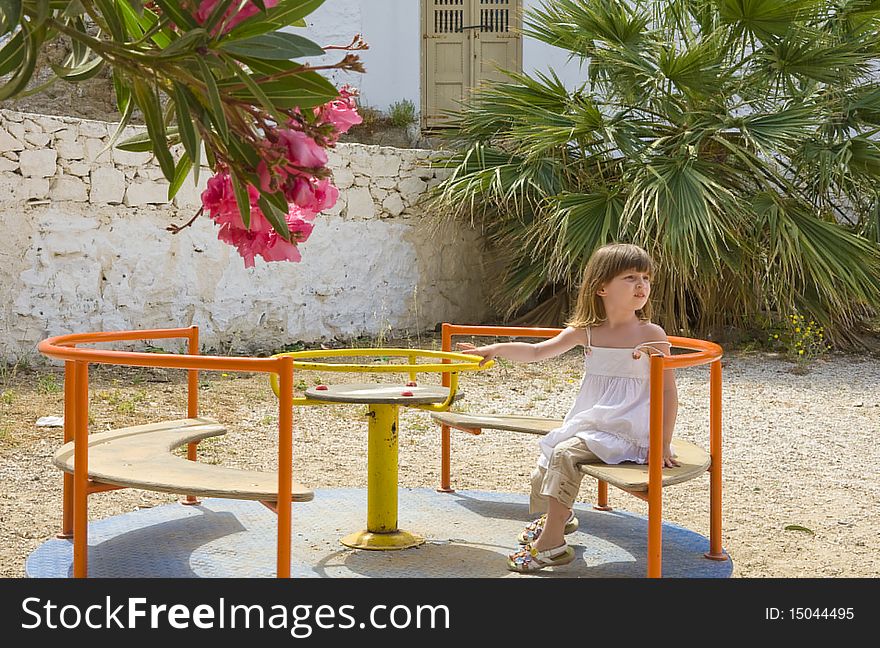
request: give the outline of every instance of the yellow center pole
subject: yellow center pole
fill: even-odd
[[[396,550],[417,546],[424,543],[424,538],[410,532],[398,529],[398,420],[399,406],[392,404],[370,404],[368,414],[368,471],[367,494],[367,529],[347,535],[340,540],[343,545],[354,548],[373,550]]]
[[[397,491],[398,477],[398,406],[389,404],[374,404],[369,407],[368,444],[368,495],[367,530],[373,533],[389,533],[397,530],[398,495]]]

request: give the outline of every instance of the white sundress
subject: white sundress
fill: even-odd
[[[649,444],[650,408],[650,355],[642,349],[665,343],[661,341],[643,343],[634,348],[595,347],[591,345],[591,335],[588,327],[584,362],[585,366],[584,377],[575,401],[560,427],[553,430],[539,440],[540,454],[537,465],[547,468],[554,447],[561,442],[576,436],[584,441],[589,449],[607,464],[616,464],[628,461],[643,464],[647,463]],[[639,358],[632,357],[639,350]]]

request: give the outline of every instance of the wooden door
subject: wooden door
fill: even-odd
[[[445,111],[458,111],[462,99],[483,81],[504,78],[497,68],[517,71],[521,70],[521,39],[517,30],[519,24],[521,0],[423,0],[422,7],[423,27],[422,126],[428,128],[442,126],[447,119]]]

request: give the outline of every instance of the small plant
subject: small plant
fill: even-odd
[[[832,347],[826,342],[824,327],[819,325],[813,320],[807,320],[803,315],[793,314],[779,322],[770,329],[768,340],[770,348],[803,365],[810,363],[828,351]]]
[[[272,353],[275,354],[281,353],[296,352],[305,350],[306,346],[304,342],[299,341],[289,344],[285,344]]]
[[[389,119],[392,125],[399,128],[403,128],[417,121],[417,115],[415,106],[413,102],[407,99],[396,102],[390,106],[389,115]]]
[[[118,414],[125,415],[131,415],[135,413],[135,403],[131,400],[124,400],[119,402],[115,406],[115,410]]]
[[[381,111],[365,106],[358,108],[363,121],[359,127],[367,129],[374,128],[381,123],[383,117]]]
[[[294,387],[296,391],[304,391],[308,389],[308,385],[305,380],[301,379],[298,379],[295,384]]]
[[[54,374],[47,374],[40,377],[37,382],[37,392],[43,394],[52,394],[60,392],[62,388],[58,383]]]
[[[14,391],[10,389],[10,390],[3,391],[0,395],[0,402],[6,405],[10,405],[13,403],[15,395]]]
[[[8,445],[10,446],[18,444],[16,440],[12,433],[11,429],[7,427],[2,427],[0,430],[0,445]]]

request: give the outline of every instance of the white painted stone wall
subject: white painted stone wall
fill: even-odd
[[[421,99],[421,49],[422,43],[421,0],[329,0],[306,18],[307,30],[293,29],[323,46],[348,44],[354,35],[360,33],[371,47],[360,54],[367,70],[366,74],[332,72],[330,76],[335,84],[350,83],[360,89],[362,104],[386,111],[393,103],[410,99],[418,109]],[[585,81],[585,75],[578,62],[568,60],[569,52],[525,36],[523,40],[523,69],[527,72],[554,70],[567,87],[574,89]],[[540,7],[544,0],[523,0],[524,10]],[[336,51],[315,61],[338,60],[340,52]]]
[[[216,239],[216,226],[205,216],[175,236],[164,230],[170,223],[185,224],[198,209],[200,190],[188,180],[172,204],[167,203],[167,185],[151,155],[105,149],[113,124],[0,111],[0,359],[13,360],[36,353],[35,346],[42,338],[69,332],[174,327],[198,324],[205,348],[240,353],[274,349],[291,342],[366,335],[374,337],[422,332],[442,321],[480,322],[487,316],[482,284],[482,262],[474,233],[453,226],[440,230],[418,201],[439,179],[427,162],[430,152],[348,144],[331,151],[330,162],[341,197],[334,209],[318,217],[312,237],[302,247],[302,263],[258,261],[248,270],[235,250]]]

